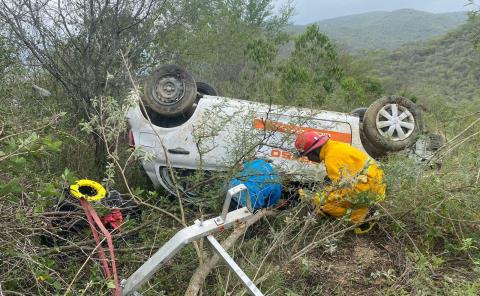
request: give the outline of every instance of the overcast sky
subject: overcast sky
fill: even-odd
[[[297,13],[292,20],[294,24],[305,24],[325,19],[354,14],[380,10],[389,11],[405,8],[409,8],[437,13],[458,11],[465,10],[469,10],[469,6],[464,6],[469,2],[466,0],[293,0]],[[277,0],[277,3],[283,3],[288,0]]]

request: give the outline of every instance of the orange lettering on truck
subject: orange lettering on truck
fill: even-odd
[[[284,151],[276,149],[272,149],[271,152],[271,157],[276,158],[281,158],[287,160],[294,160],[302,162],[306,162],[306,163],[310,162],[307,157],[295,158],[294,154],[292,152]]]
[[[352,140],[352,135],[349,133],[336,132],[336,131],[318,129],[305,127],[297,125],[293,125],[269,120],[260,119],[256,118],[253,123],[253,127],[256,129],[260,129],[268,131],[272,131],[277,132],[293,134],[298,134],[305,131],[315,131],[321,134],[329,135],[331,139],[337,141],[346,143],[351,144]]]

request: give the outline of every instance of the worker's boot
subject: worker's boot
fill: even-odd
[[[360,224],[354,229],[354,233],[358,235],[366,234],[367,233],[371,231],[377,223],[377,221],[375,220],[373,221],[364,222]],[[362,221],[366,219],[370,219],[375,216],[375,212],[376,212],[375,208],[370,208],[369,207],[368,212]]]
[[[366,234],[366,233],[370,232],[377,223],[378,222],[372,221],[368,222],[365,222],[361,224],[357,227],[354,229],[354,233],[358,235]]]

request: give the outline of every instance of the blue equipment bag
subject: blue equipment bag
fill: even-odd
[[[248,189],[251,199],[253,208],[255,209],[266,208],[274,205],[280,200],[282,188],[281,179],[279,175],[269,163],[260,159],[249,161],[243,161],[243,170],[238,173],[229,183],[230,188],[234,187],[240,184],[244,184]],[[239,201],[237,196],[234,197],[239,204],[246,207],[246,193],[242,191],[241,196]]]

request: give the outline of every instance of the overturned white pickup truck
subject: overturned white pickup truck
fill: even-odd
[[[368,108],[358,108],[350,114],[328,111],[274,105],[220,97],[214,88],[205,83],[195,82],[192,76],[183,68],[173,65],[165,65],[155,72],[146,83],[143,96],[133,95],[138,104],[128,112],[128,120],[131,127],[130,134],[131,145],[148,153],[152,156],[142,161],[143,167],[155,186],[161,186],[172,193],[176,192],[168,168],[167,158],[174,169],[179,169],[184,172],[190,170],[220,171],[229,168],[238,160],[247,157],[254,157],[268,160],[283,173],[298,181],[307,176],[313,177],[318,180],[326,174],[323,164],[314,164],[303,158],[297,158],[294,154],[294,141],[297,133],[307,130],[314,130],[320,133],[330,135],[331,139],[347,143],[367,152],[374,157],[380,156],[390,151],[398,151],[417,146],[417,154],[428,156],[432,149],[439,149],[425,141],[417,142],[423,128],[421,111],[411,100],[398,96],[385,97],[376,101]]]

